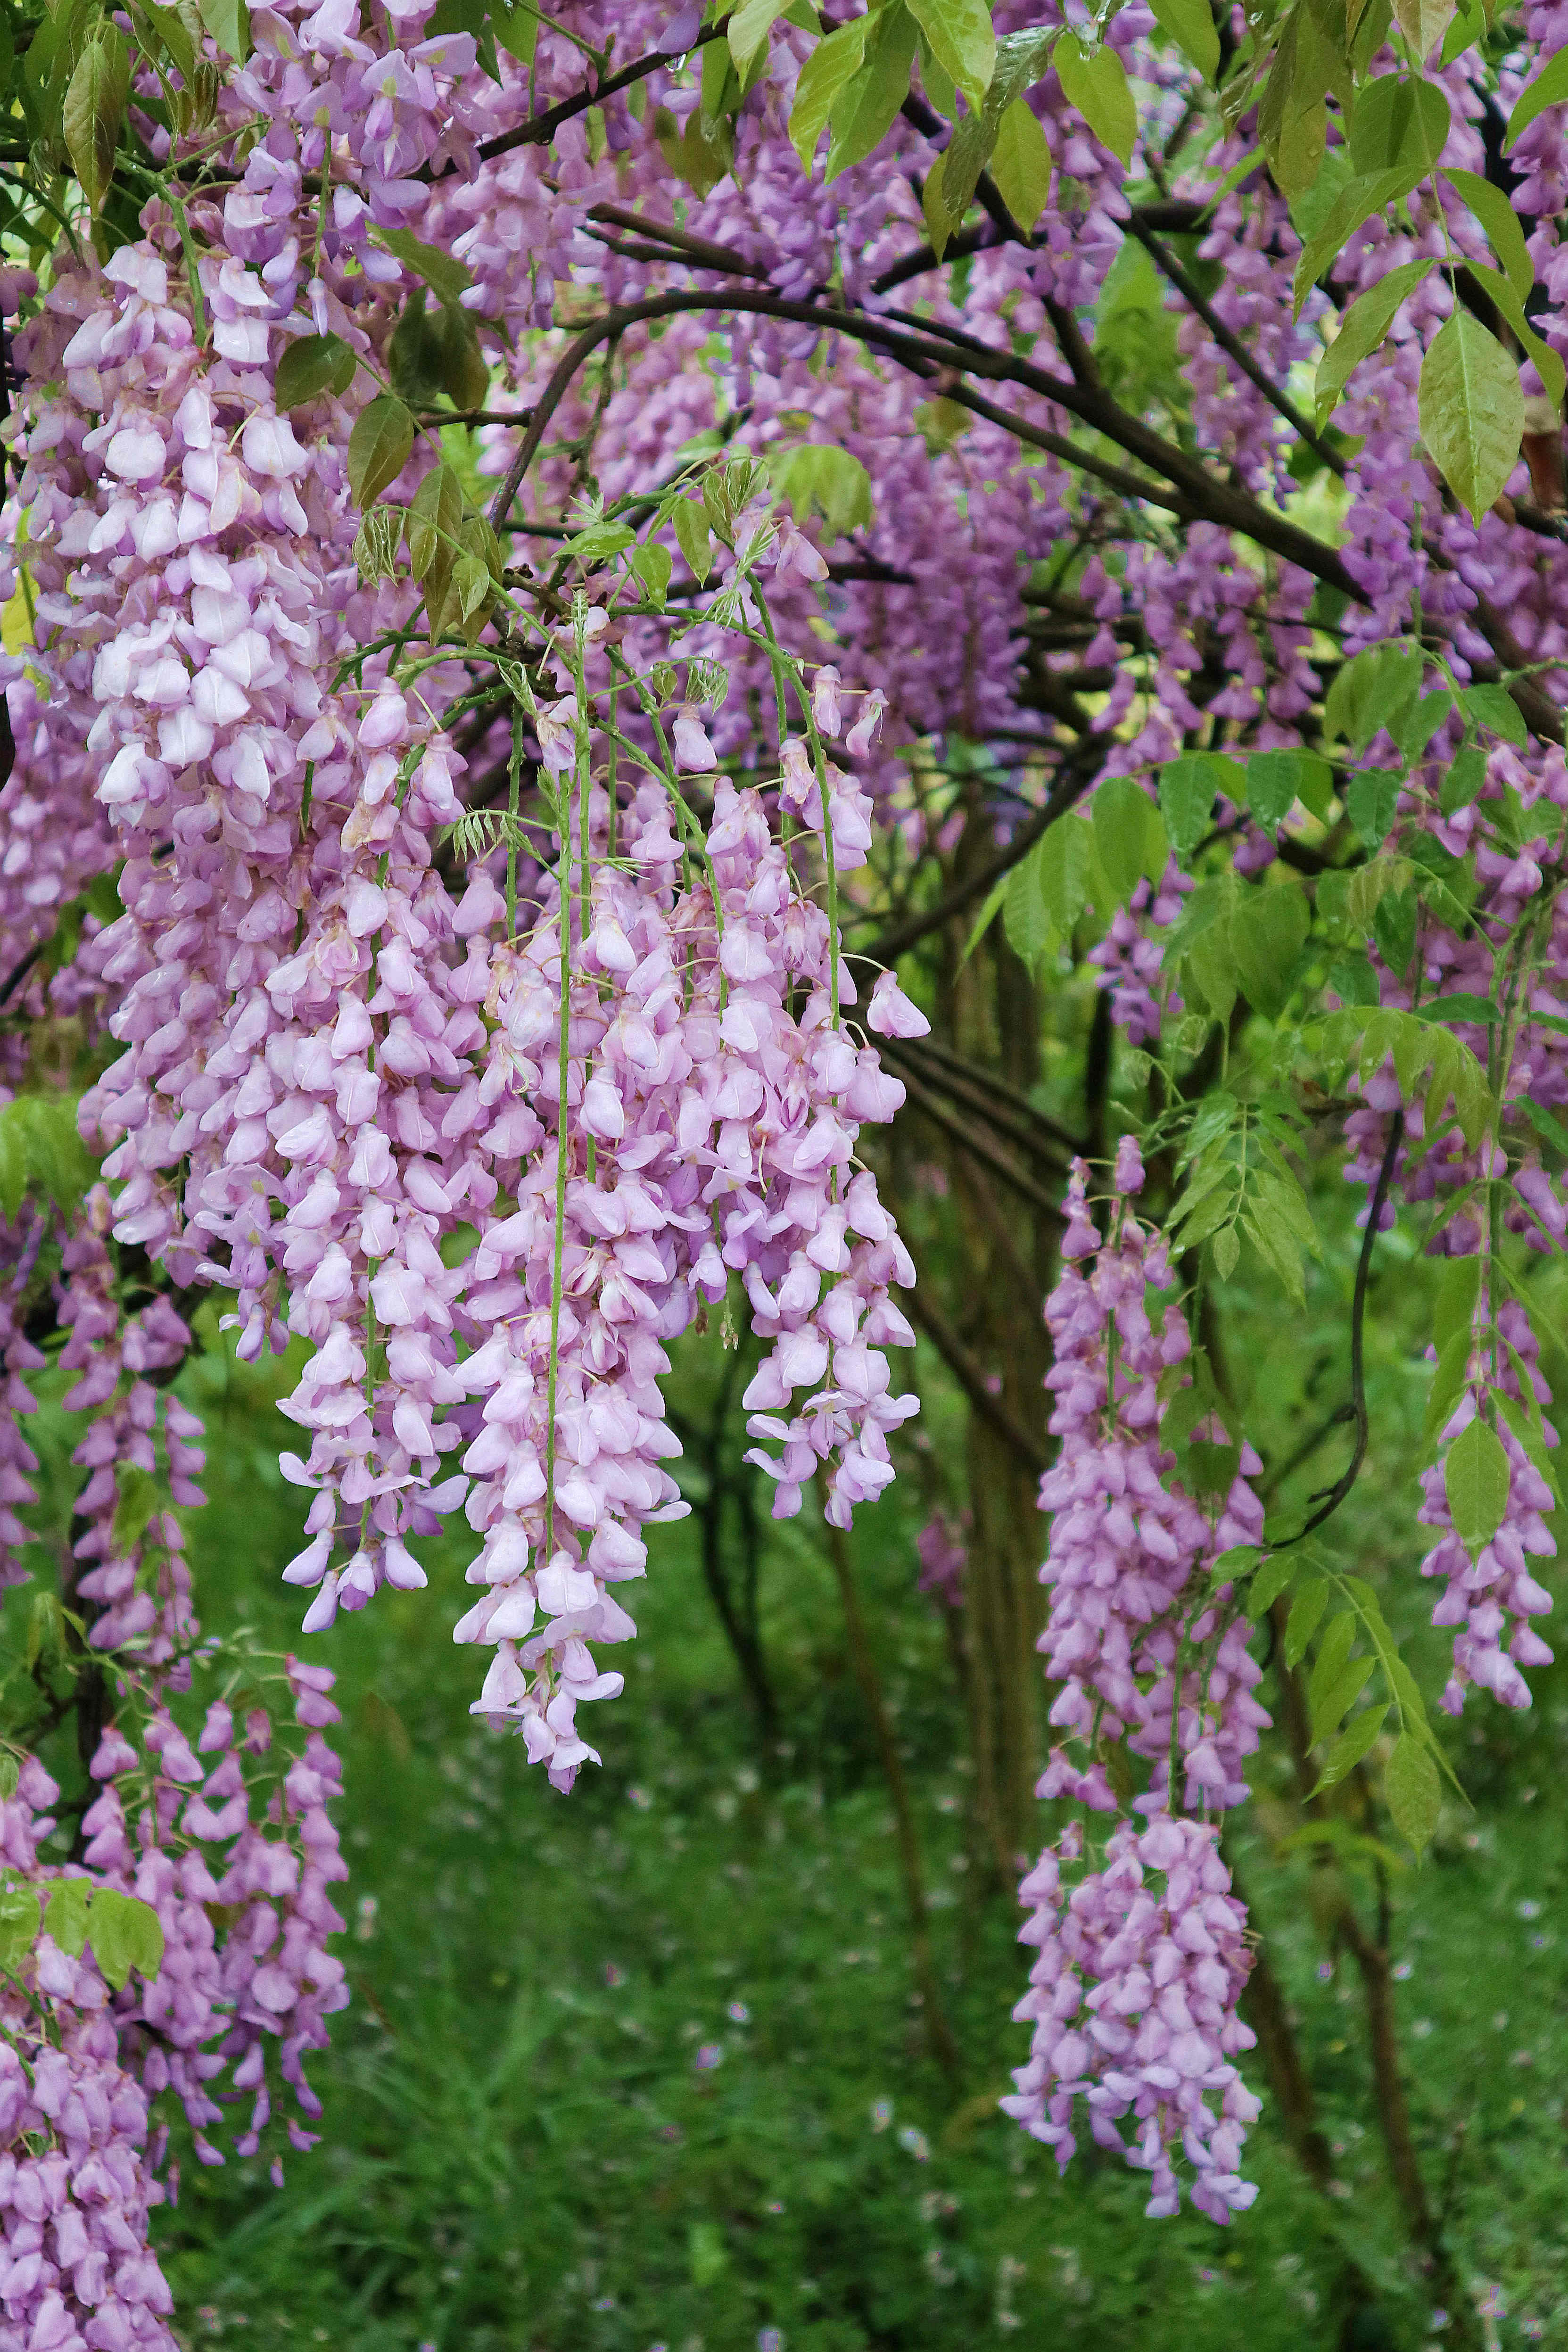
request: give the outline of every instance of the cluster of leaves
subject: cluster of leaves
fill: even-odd
[[[78,1958],[89,1945],[100,1975],[114,1990],[124,1987],[133,1968],[152,1980],[161,1966],[165,1941],[153,1907],[116,1889],[94,1885],[87,1877],[63,1877],[45,1885],[7,1873],[0,1875],[0,1971],[15,1974],[24,1965],[39,1937],[42,1897],[42,1928],[67,1955]]]
[[[40,1092],[17,1095],[0,1108],[0,1213],[13,1223],[29,1192],[48,1201],[68,1214],[75,1210],[97,1176],[97,1168],[77,1133],[77,1099],[67,1094]]]
[[[1183,1252],[1208,1244],[1222,1281],[1235,1273],[1244,1235],[1272,1267],[1295,1304],[1305,1305],[1303,1255],[1321,1255],[1321,1245],[1303,1187],[1289,1155],[1299,1150],[1303,1123],[1289,1098],[1274,1091],[1246,1103],[1222,1088],[1205,1097],[1192,1122],[1175,1164],[1184,1189],[1169,1226],[1173,1247]]]
[[[1321,1757],[1315,1795],[1335,1787],[1370,1757],[1393,1716],[1394,1738],[1382,1769],[1383,1799],[1396,1830],[1417,1853],[1429,1844],[1437,1826],[1444,1778],[1462,1795],[1428,1717],[1424,1698],[1387,1623],[1377,1592],[1365,1578],[1335,1570],[1315,1545],[1268,1551],[1244,1547],[1220,1556],[1212,1571],[1215,1585],[1234,1585],[1248,1615],[1258,1620],[1284,1613],[1279,1636],[1283,1667],[1291,1673],[1310,1661],[1305,1694],[1310,1748]],[[1367,1695],[1375,1672],[1385,1696]]]
[[[122,11],[106,10],[98,0],[48,0],[44,7],[0,16],[0,79],[5,84],[5,114],[26,131],[27,166],[9,185],[2,226],[37,254],[46,251],[67,219],[62,182],[73,177],[94,218],[101,251],[135,234],[135,214],[156,171],[153,157],[127,113],[132,80],[139,66],[152,69],[158,89],[138,95],[138,112],[177,136],[197,134],[211,121],[218,92],[218,68],[203,51],[209,36],[223,58],[242,65],[251,49],[247,0],[130,0]]]

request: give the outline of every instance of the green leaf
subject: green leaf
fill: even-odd
[[[1303,195],[1316,183],[1324,161],[1327,123],[1325,95],[1335,76],[1336,56],[1324,38],[1312,9],[1292,5],[1280,19],[1279,42],[1264,85],[1257,119],[1259,140],[1281,192],[1289,198]]]
[[[700,199],[707,196],[731,172],[733,164],[733,127],[728,117],[710,118],[700,107],[690,114],[683,129],[669,109],[657,108],[651,122],[658,144],[669,170]],[[730,71],[726,58],[723,70]]]
[[[960,966],[965,963],[977,947],[1007,898],[1014,877],[1009,873],[1001,877],[987,894],[960,958]]]
[[[393,390],[403,400],[417,407],[433,407],[445,393],[446,362],[439,324],[427,313],[424,286],[417,286],[411,291],[391,336],[387,355],[387,370]]]
[[[1479,1298],[1481,1267],[1479,1259],[1472,1256],[1448,1261],[1440,1282],[1434,1311],[1433,1338],[1440,1357],[1454,1339],[1463,1336],[1468,1342],[1473,1331],[1476,1308]]]
[[[0,1881],[0,1966],[14,1971],[19,1969],[31,1953],[39,1933],[39,1898],[34,1886],[8,1876]]]
[[[531,67],[536,53],[540,17],[539,9],[529,0],[489,0],[489,17],[495,39],[506,52],[525,67]]]
[[[1088,51],[1079,34],[1069,28],[1061,33],[1053,58],[1064,95],[1102,142],[1125,166],[1130,164],[1137,131],[1136,109],[1120,56],[1106,43]]]
[[[1489,293],[1522,347],[1524,356],[1533,362],[1541,377],[1546,396],[1555,411],[1561,412],[1568,384],[1568,373],[1560,355],[1537,333],[1510,278],[1476,259],[1467,264],[1478,284]]]
[[[1220,62],[1220,47],[1209,0],[1150,0],[1157,25],[1180,47],[1209,84],[1215,82]]]
[[[1194,1496],[1202,1503],[1227,1495],[1237,1475],[1240,1458],[1240,1445],[1203,1439],[1190,1442],[1186,1449],[1184,1465],[1187,1481]]]
[[[144,18],[153,31],[188,89],[193,85],[197,50],[189,29],[176,9],[161,5],[159,0],[135,0],[134,15]]]
[[[1510,1470],[1507,1454],[1494,1431],[1478,1414],[1452,1443],[1445,1461],[1445,1488],[1455,1530],[1473,1558],[1495,1536],[1506,1514],[1510,1487]]]
[[[124,1557],[141,1542],[153,1517],[161,1510],[163,1498],[156,1479],[151,1474],[130,1463],[121,1463],[118,1472],[118,1501],[111,1525],[110,1537],[115,1557]]]
[[[1212,1581],[1217,1584],[1237,1581],[1254,1573],[1261,1556],[1258,1547],[1251,1545],[1234,1546],[1216,1558],[1210,1565],[1208,1572]]]
[[[1389,1710],[1389,1702],[1365,1709],[1341,1734],[1329,1754],[1313,1794],[1317,1794],[1343,1780],[1368,1753],[1381,1732]]]
[[[1316,418],[1320,430],[1328,419],[1355,367],[1381,344],[1401,304],[1436,265],[1435,256],[1394,268],[1360,295],[1346,312],[1333,341],[1325,348],[1318,365],[1315,382]]]
[[[1454,698],[1446,684],[1424,694],[1401,722],[1395,739],[1406,761],[1413,762],[1420,759],[1455,708]]]
[[[860,67],[870,22],[869,16],[858,16],[818,41],[800,72],[788,127],[789,136],[805,171],[809,174],[818,142],[838,95]]]
[[[1094,830],[1085,818],[1069,814],[1060,817],[1046,831],[1037,853],[1038,888],[1049,919],[1063,938],[1069,938],[1087,903],[1094,845]]]
[[[1384,1793],[1395,1829],[1418,1853],[1426,1846],[1435,1832],[1440,1810],[1441,1788],[1436,1765],[1423,1742],[1407,1730],[1397,1740],[1384,1773]]]
[[[1302,1562],[1297,1554],[1282,1549],[1266,1559],[1255,1576],[1247,1598],[1247,1613],[1255,1618],[1261,1618],[1289,1588]]]
[[[1528,299],[1534,285],[1534,269],[1527,250],[1521,219],[1504,191],[1474,173],[1448,168],[1444,175],[1484,228],[1495,252],[1521,301]]]
[[[376,225],[372,232],[387,251],[428,286],[444,304],[457,304],[474,281],[469,272],[459,259],[443,248],[424,242],[407,230]]]
[[[1494,1024],[1503,1017],[1500,1006],[1491,999],[1462,993],[1430,998],[1415,1010],[1415,1018],[1428,1022],[1450,1022],[1462,1020],[1486,1025]]]
[[[1510,1429],[1550,1488],[1555,1504],[1561,1506],[1562,1493],[1552,1455],[1547,1447],[1543,1433],[1521,1399],[1503,1392],[1498,1395],[1497,1402]],[[1510,1347],[1510,1355],[1515,1361],[1515,1378],[1520,1376],[1516,1351]],[[1529,1404],[1538,1418],[1540,1407],[1531,1394]]]
[[[1037,855],[1020,861],[1006,878],[1007,886],[1004,902],[1004,923],[1008,942],[1026,963],[1032,967],[1048,945],[1052,928],[1040,889]]]
[[[1321,1618],[1330,1595],[1330,1585],[1324,1578],[1313,1577],[1300,1588],[1293,1602],[1287,1623],[1283,1651],[1284,1662],[1288,1670],[1295,1667],[1303,1656]]]
[[[629,525],[620,520],[603,520],[590,525],[564,542],[562,552],[586,563],[601,562],[635,544],[636,533]]]
[[[872,16],[861,66],[836,100],[830,115],[831,139],[824,176],[825,185],[871,154],[887,133],[908,95],[917,41],[916,25],[903,0],[886,0]]]
[[[1510,113],[1503,142],[1504,152],[1510,151],[1525,130],[1547,108],[1568,100],[1568,47],[1557,51],[1547,62],[1541,73],[1524,89]]]
[[[1311,1744],[1318,1746],[1331,1738],[1363,1690],[1377,1663],[1373,1655],[1368,1654],[1350,1661],[1323,1688],[1312,1709]]]
[[[1013,100],[1002,114],[990,165],[992,176],[1014,220],[1026,235],[1031,234],[1044,212],[1049,194],[1054,163],[1045,134],[1036,115],[1021,97]]]
[[[1310,925],[1310,911],[1301,885],[1293,879],[1278,885],[1256,885],[1241,892],[1230,925],[1231,951],[1241,983],[1250,1002],[1263,1013],[1273,1017],[1283,1010]]]
[[[1386,74],[1372,79],[1357,93],[1347,141],[1354,173],[1365,176],[1416,165],[1425,173],[1441,154],[1452,127],[1449,101],[1437,82],[1402,74]]]
[[[1360,771],[1348,781],[1344,792],[1346,813],[1366,847],[1376,850],[1386,840],[1394,822],[1403,777],[1397,771],[1374,768]]]
[[[1353,178],[1345,185],[1324,218],[1305,241],[1293,278],[1293,309],[1298,317],[1309,292],[1356,230],[1374,215],[1384,213],[1389,205],[1407,195],[1427,173],[1424,163],[1410,163]]]
[[[1306,1692],[1309,1713],[1313,1719],[1312,1744],[1316,1744],[1321,1734],[1315,1722],[1322,1696],[1334,1685],[1347,1661],[1359,1622],[1353,1611],[1345,1610],[1333,1616],[1322,1634]]]
[[[452,578],[452,589],[460,624],[467,625],[493,599],[493,586],[488,564],[476,551],[466,551],[457,557]]]
[[[675,508],[672,519],[678,544],[689,570],[700,583],[705,583],[712,563],[711,536],[706,509],[700,499],[687,499]]]
[[[1460,694],[1464,709],[1476,727],[1498,736],[1518,749],[1527,748],[1530,740],[1527,726],[1515,700],[1504,686],[1483,684],[1468,687]]]
[[[1526,1097],[1520,1106],[1541,1139],[1550,1146],[1568,1154],[1568,1125],[1543,1106]]]
[[[402,472],[412,452],[415,436],[415,420],[402,402],[392,395],[379,395],[360,414],[349,439],[347,461],[352,495],[361,508],[370,505]]]
[[[423,478],[410,505],[406,530],[410,565],[415,579],[424,583],[437,568],[448,569],[455,559],[464,509],[462,483],[454,467],[444,459]]]
[[[1239,1258],[1240,1249],[1239,1240],[1233,1226],[1228,1226],[1214,1236],[1213,1252],[1215,1266],[1222,1281],[1228,1281],[1234,1274]]]
[[[1395,978],[1405,978],[1415,949],[1418,912],[1417,894],[1412,889],[1388,894],[1381,900],[1373,917],[1373,930],[1379,950]]]
[[[1442,41],[1456,14],[1457,0],[1394,0],[1394,16],[1417,59],[1425,64]]]
[[[996,65],[996,44],[987,0],[910,0],[910,10],[942,70],[970,99],[978,100],[990,85]]]
[[[1229,918],[1210,927],[1192,944],[1184,966],[1184,992],[1194,988],[1215,1020],[1227,1021],[1238,993],[1237,967],[1230,943]]]
[[[441,389],[459,412],[483,408],[489,389],[490,371],[480,348],[475,319],[469,312],[457,306],[443,306],[437,334],[440,356]]]
[[[1420,428],[1427,448],[1452,490],[1477,523],[1502,492],[1518,459],[1523,426],[1523,400],[1516,361],[1469,311],[1458,308],[1444,325],[1426,354],[1421,370],[1418,398]]]
[[[658,542],[639,543],[632,555],[632,569],[644,586],[648,601],[658,607],[662,607],[666,600],[672,567],[672,558],[668,548]]]
[[[1483,39],[1489,28],[1487,10],[1489,0],[1458,0],[1454,20],[1444,41],[1439,59],[1440,66],[1447,67],[1467,50]]]
[[[249,13],[245,0],[198,0],[198,11],[203,26],[212,37],[221,51],[243,66],[250,57],[252,46]]]
[[[727,30],[730,53],[738,73],[744,79],[754,58],[762,49],[777,18],[784,13],[786,0],[742,0],[730,17]]]
[[[1285,750],[1252,753],[1247,759],[1245,772],[1246,798],[1258,824],[1273,830],[1288,817],[1298,800],[1319,818],[1326,817],[1333,789],[1333,773],[1329,762],[1310,752]]]
[[[89,1932],[94,1958],[105,1980],[116,1990],[124,1987],[133,1967],[148,1980],[156,1976],[163,1959],[165,1939],[156,1914],[149,1905],[111,1888],[97,1888],[90,1904]]]
[[[1134,778],[1111,777],[1097,788],[1091,808],[1095,851],[1116,905],[1127,903],[1141,878],[1146,877],[1155,886],[1163,877],[1170,854],[1164,824],[1152,800]],[[1113,907],[1098,910],[1109,917]]]
[[[300,337],[289,345],[277,365],[274,392],[276,404],[280,411],[291,411],[329,391],[340,396],[351,387],[357,363],[351,350],[336,333]]]
[[[1439,806],[1444,816],[1451,815],[1475,800],[1484,787],[1487,777],[1487,755],[1478,745],[1465,744],[1456,754],[1445,776],[1439,791]]]
[[[1161,769],[1158,779],[1159,803],[1171,845],[1184,859],[1191,854],[1208,833],[1213,803],[1222,794],[1239,803],[1246,798],[1247,774],[1235,761],[1211,751],[1185,754]]]
[[[95,215],[100,210],[113,180],[117,146],[130,86],[130,56],[124,37],[110,21],[102,20],[80,53],[66,92],[62,116],[63,137],[75,175]]]
[[[1418,697],[1425,657],[1420,648],[1397,639],[1388,639],[1358,654],[1341,667],[1324,701],[1324,737],[1328,740],[1343,740],[1356,751],[1363,751],[1380,730],[1394,731]]]
[[[57,1882],[46,1904],[42,1926],[62,1952],[74,1958],[80,1957],[87,1939],[89,1883],[86,1878],[68,1878]]]
[[[853,452],[836,443],[806,443],[775,456],[770,453],[769,470],[776,492],[790,507],[798,523],[814,509],[822,515],[836,536],[871,525],[874,514],[870,478],[865,465]]]

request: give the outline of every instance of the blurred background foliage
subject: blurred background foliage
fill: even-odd
[[[1568,1669],[1538,1674],[1534,1712],[1510,1719],[1477,1695],[1446,1738],[1464,1790],[1418,1867],[1402,1856],[1358,1779],[1310,1819],[1284,1739],[1268,1736],[1230,1851],[1279,2005],[1271,2044],[1247,2063],[1267,2104],[1247,2155],[1263,2193],[1237,2226],[1142,2221],[1140,2178],[1087,2148],[1067,2179],[994,2107],[1024,2049],[1015,1864],[1058,1825],[1032,1798],[1044,1711],[1033,1654],[1045,1531],[1031,1497],[1047,1444],[1040,1301],[1050,1278],[1051,1220],[998,1183],[929,1060],[885,1150],[921,1275],[920,1418],[903,1433],[898,1481],[835,1556],[813,1511],[780,1526],[742,1454],[747,1345],[721,1323],[681,1342],[674,1382],[692,1517],[658,1530],[623,1699],[595,1711],[604,1761],[565,1799],[468,1714],[475,1664],[446,1634],[463,1604],[461,1540],[425,1548],[431,1591],[382,1596],[304,1647],[341,1675],[351,2006],[312,2074],[328,2109],[323,2140],[273,2192],[258,2165],[182,2166],[180,2200],[157,2223],[186,2343],[386,2352],[932,2352],[1009,2338],[1062,2347],[1412,2347],[1456,2342],[1433,2310],[1431,2245],[1440,2238],[1477,2300],[1476,2341],[1568,2345],[1568,2226],[1563,2200],[1568,1996],[1563,1752]],[[1347,1314],[1363,1196],[1308,1139],[1304,1162],[1324,1248],[1299,1312],[1246,1256],[1203,1333],[1282,1507],[1332,1480],[1342,1458]],[[237,1365],[209,1297],[181,1389],[207,1422],[209,1506],[187,1519],[203,1621],[293,1647],[299,1606],[277,1576],[297,1546],[300,1500],[276,1467],[289,1364]],[[1404,1225],[1378,1244],[1367,1333],[1373,1453],[1329,1535],[1334,1562],[1369,1576],[1428,1692],[1446,1675],[1415,1525],[1435,1270]],[[941,1025],[1038,1120],[1044,1171],[1053,1127],[1099,1145],[1149,1108],[1142,1063],[1113,1056],[1089,973],[1037,995],[996,929],[964,966],[952,951],[930,979]],[[1382,1916],[1392,2006],[1430,2226],[1425,2244],[1388,2160],[1348,1921]],[[77,1478],[57,1374],[41,1379],[39,1581],[52,1586]],[[970,1532],[959,1603],[918,1590],[917,1536],[936,1512]],[[1527,1270],[1547,1378],[1563,1391],[1563,1280],[1542,1260]],[[32,1602],[25,1587],[5,1603],[15,1659]]]

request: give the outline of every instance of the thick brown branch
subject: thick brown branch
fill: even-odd
[[[1238,366],[1278,413],[1329,468],[1342,478],[1345,469],[1342,459],[1317,435],[1282,388],[1277,385],[1218,315],[1184,267],[1135,211],[1130,219],[1130,228],[1227,356]]]
[[[475,152],[483,162],[527,145],[547,144],[561,125],[660,69],[672,69],[677,59],[662,52],[640,58],[604,81],[584,89],[511,131],[482,143]],[[714,40],[727,37],[725,26],[711,26],[702,31],[692,44],[692,53]],[[454,161],[441,175],[444,179],[460,168]]]
[[[616,309],[584,328],[563,354],[535,408],[532,424],[491,509],[491,522],[499,530],[548,425],[583,362],[600,343],[639,323],[697,310],[721,310],[774,318],[829,332],[844,332],[920,375],[942,374],[945,392],[1032,445],[1051,448],[1069,464],[1103,473],[1102,462],[1006,410],[993,408],[957,380],[966,374],[1013,383],[1058,405],[1142,462],[1172,485],[1193,512],[1244,534],[1360,603],[1368,600],[1336,552],[1309,532],[1269,510],[1121,408],[1103,390],[1043,371],[1015,354],[973,349],[934,326],[917,335],[863,312],[787,299],[750,289],[671,291]],[[1117,485],[1134,496],[1173,503],[1134,476]]]

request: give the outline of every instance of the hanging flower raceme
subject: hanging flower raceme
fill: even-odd
[[[27,1955],[0,1988],[0,2341],[15,2352],[177,2352],[165,2321],[173,2301],[149,2240],[149,2213],[164,2195],[148,2163],[150,2127],[147,2092],[124,2064],[110,1990],[89,1955],[72,1956],[41,1927]],[[37,1878],[37,1846],[50,1832],[59,1790],[34,1758],[26,1759],[13,1796],[0,1802],[0,1853],[25,1887],[47,1893],[49,1882]]]
[[[1041,1507],[1052,1513],[1049,1553],[1040,1574],[1050,1591],[1050,1613],[1040,1643],[1048,1677],[1062,1685],[1050,1711],[1051,1727],[1070,1736],[1085,1760],[1054,1748],[1039,1790],[1046,1798],[1068,1794],[1101,1811],[1118,1811],[1102,1750],[1120,1738],[1155,1766],[1153,1790],[1164,1791],[1171,1753],[1173,1675],[1182,1673],[1174,1745],[1184,1768],[1184,1801],[1188,1806],[1234,1805],[1246,1796],[1241,1767],[1270,1718],[1251,1694],[1261,1672],[1247,1652],[1250,1626],[1229,1610],[1229,1588],[1205,1594],[1191,1623],[1184,1622],[1198,1571],[1208,1559],[1261,1538],[1262,1509],[1248,1481],[1262,1465],[1246,1445],[1228,1495],[1208,1514],[1172,1477],[1175,1457],[1162,1442],[1162,1385],[1192,1351],[1186,1320],[1173,1304],[1154,1325],[1148,1299],[1173,1281],[1164,1242],[1138,1221],[1129,1204],[1144,1181],[1141,1159],[1131,1137],[1119,1149],[1109,1227],[1103,1238],[1089,1213],[1086,1165],[1075,1161],[1068,1186],[1063,1273],[1046,1307],[1057,1360],[1046,1381],[1056,1400],[1049,1425],[1061,1444],[1040,1486]]]
[[[157,1437],[164,1441],[162,1474],[169,1506],[197,1507],[206,1498],[194,1478],[204,1464],[199,1418],[170,1392],[154,1385],[150,1374],[168,1374],[184,1360],[190,1334],[167,1299],[159,1295],[131,1318],[122,1316],[108,1237],[113,1213],[106,1187],[96,1185],[83,1204],[80,1225],[64,1246],[58,1318],[68,1336],[58,1361],[79,1376],[63,1401],[68,1410],[93,1416],[71,1459],[89,1474],[76,1501],[75,1518],[86,1523],[72,1549],[79,1569],[71,1590],[75,1604],[89,1603],[88,1640],[97,1649],[120,1650],[133,1645],[148,1665],[165,1666],[195,1636],[181,1524],[160,1495]]]
[[[31,1202],[25,1202],[16,1220],[0,1223],[0,1591],[24,1580],[26,1573],[18,1555],[32,1538],[16,1512],[37,1503],[37,1458],[25,1434],[25,1418],[37,1411],[37,1401],[27,1384],[28,1376],[42,1370],[47,1359],[27,1337],[24,1325],[25,1300],[50,1220]]]
[[[1184,2184],[1196,2208],[1219,2223],[1250,2205],[1258,2191],[1238,2173],[1246,2128],[1260,2110],[1233,2063],[1256,2039],[1237,2012],[1251,1964],[1244,1907],[1233,1897],[1215,1826],[1161,1814],[1143,1827],[1121,1823],[1105,1850],[1104,1865],[1064,1885],[1062,1864],[1079,1858],[1082,1837],[1070,1830],[1023,1881],[1019,1897],[1031,1913],[1019,1939],[1038,1948],[1029,1988],[1013,2015],[1033,2026],[1031,2054],[1001,2106],[1067,2164],[1076,2149],[1076,2104],[1082,2098],[1093,2139],[1151,2175],[1150,2216],[1170,2217],[1178,2210]]]
[[[1531,1691],[1521,1668],[1551,1664],[1554,1654],[1530,1622],[1552,1609],[1552,1600],[1531,1565],[1556,1557],[1556,1543],[1546,1523],[1555,1498],[1526,1443],[1500,1412],[1493,1427],[1485,1413],[1488,1381],[1480,1360],[1494,1351],[1479,1339],[1473,1376],[1442,1432],[1443,1456],[1422,1475],[1424,1498],[1417,1522],[1445,1531],[1421,1564],[1421,1574],[1447,1584],[1432,1612],[1433,1625],[1454,1629],[1453,1673],[1440,1701],[1452,1715],[1462,1711],[1466,1689],[1474,1684],[1513,1709],[1531,1706]],[[1538,1367],[1539,1343],[1522,1307],[1510,1298],[1496,1316],[1497,1354],[1510,1349],[1520,1369],[1507,1356],[1490,1383],[1495,1391],[1519,1399],[1521,1378],[1530,1384],[1538,1446],[1555,1445],[1558,1432],[1540,1418],[1539,1408],[1552,1399]],[[1463,1525],[1456,1526],[1455,1498]]]
[[[273,1717],[280,1692],[254,1687],[241,1721],[227,1699],[210,1704],[194,1746],[164,1706],[155,1707],[136,1748],[117,1727],[107,1733],[91,1767],[101,1791],[84,1817],[87,1864],[104,1884],[121,1886],[152,1907],[164,1936],[163,1961],[138,1998],[121,1997],[115,2012],[132,2065],[151,2095],[171,2089],[183,2104],[203,2164],[226,2161],[211,2133],[236,2102],[244,2101],[243,2126],[233,2141],[242,2157],[256,2154],[271,2122],[282,2125],[292,2147],[307,2150],[315,2138],[293,2116],[274,2112],[285,2085],[307,2120],[321,2116],[320,2102],[302,2071],[305,2055],[328,2044],[326,2019],[348,2000],[342,1964],[324,1947],[343,1927],[328,1890],[347,1874],[327,1806],[341,1795],[339,1766],[321,1732],[338,1718],[327,1670],[288,1659],[279,1680],[291,1700],[291,1738]]]

